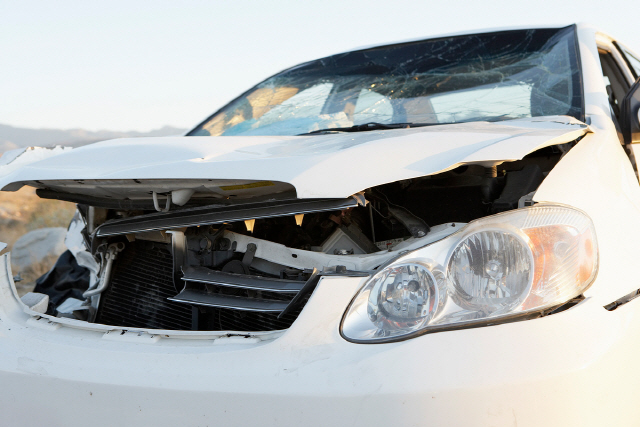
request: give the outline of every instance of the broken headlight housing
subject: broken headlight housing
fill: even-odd
[[[597,242],[592,221],[585,213],[569,206],[540,204],[480,219],[468,224],[464,229],[444,239],[402,256],[384,267],[365,284],[353,299],[342,320],[340,333],[349,341],[366,343],[396,341],[431,332],[489,325],[537,316],[561,306],[584,292],[591,284],[596,276],[598,260]]]

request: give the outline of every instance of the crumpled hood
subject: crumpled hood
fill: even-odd
[[[169,137],[133,138],[106,141],[74,149],[51,150],[48,159],[40,153],[31,163],[26,157],[28,151],[0,162],[0,189],[14,190],[25,184],[42,187],[49,180],[91,180],[154,179],[173,180],[196,179],[277,181],[293,184],[299,198],[343,198],[369,187],[400,180],[429,175],[470,163],[488,165],[521,159],[527,154],[543,147],[572,141],[589,131],[587,125],[571,117],[555,116],[505,121],[496,123],[478,122],[405,129],[303,136]]]

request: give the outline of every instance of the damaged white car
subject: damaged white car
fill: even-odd
[[[640,191],[634,157],[640,137],[640,62],[630,50],[588,25],[524,29],[454,35],[356,50],[305,63],[281,72],[247,91],[182,137],[119,139],[73,149],[30,149],[6,154],[0,160],[0,188],[5,191],[34,186],[39,196],[78,204],[66,241],[68,250],[22,301],[16,296],[8,254],[0,259],[0,372],[3,425],[452,425],[587,426],[639,424],[640,374],[633,368],[640,353],[640,313],[637,245],[640,240]]]

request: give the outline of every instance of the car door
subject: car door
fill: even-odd
[[[629,109],[629,103],[627,97],[631,88],[638,76],[640,70],[633,67],[635,56],[631,56],[628,49],[621,49],[621,45],[607,38],[601,37],[597,40],[598,49],[603,75],[604,83],[609,97],[610,111],[620,139],[638,175],[638,170],[635,159],[640,158],[640,143],[634,143],[624,135],[629,133],[630,124],[629,119],[630,111],[624,111],[623,104]],[[640,61],[635,65],[640,68]]]

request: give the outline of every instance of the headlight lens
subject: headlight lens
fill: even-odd
[[[534,314],[558,306],[579,295],[591,284],[597,272],[597,246],[593,224],[586,214],[574,208],[556,205],[537,205],[473,221],[459,232],[435,243],[405,255],[374,275],[357,294],[344,316],[341,331],[344,337],[354,342],[384,342],[445,329],[475,326],[509,320],[520,315]]]
[[[384,269],[371,280],[367,292],[366,307],[368,318],[377,329],[379,335],[388,336],[399,334],[404,334],[407,329],[415,330],[425,326],[438,310],[442,304],[446,291],[443,287],[438,285],[435,278],[427,266],[416,263],[403,263]]]
[[[455,248],[448,263],[448,276],[453,290],[451,294],[458,306],[473,310],[483,310],[487,312],[504,311],[511,309],[522,302],[531,284],[532,268],[532,261],[531,252],[527,244],[515,234],[505,231],[496,230],[476,232],[463,239]]]

